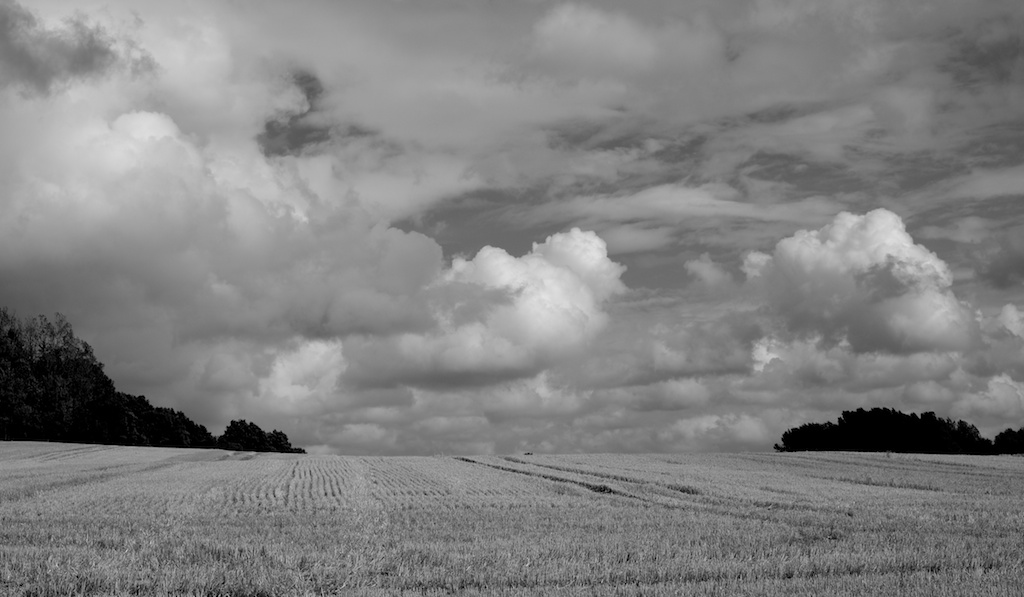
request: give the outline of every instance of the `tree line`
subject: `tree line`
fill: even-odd
[[[304,453],[303,449],[293,447],[285,434],[277,430],[266,433],[255,424],[244,420],[231,421],[222,436],[216,438],[202,425],[196,423],[179,410],[154,406],[144,397],[117,391],[89,344],[75,336],[71,325],[63,315],[57,313],[52,321],[41,315],[24,321],[5,307],[0,307],[0,440],[38,440],[121,445],[205,448],[220,448],[229,450]]]
[[[861,408],[854,411],[844,411],[836,423],[807,423],[784,432],[780,443],[774,446],[777,451],[846,451],[953,454],[1024,454],[1024,427],[1018,430],[1007,429],[997,435],[994,440],[983,437],[975,426],[964,421],[938,417],[933,411],[920,414],[907,414],[890,408],[873,408],[867,411]]]

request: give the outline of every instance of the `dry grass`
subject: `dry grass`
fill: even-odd
[[[598,455],[448,458],[351,458],[0,442],[0,595],[439,595],[456,593],[474,595],[1019,595],[1024,578],[1024,458],[832,454],[663,455]]]

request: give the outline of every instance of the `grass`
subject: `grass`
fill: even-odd
[[[0,442],[0,595],[35,596],[100,595],[539,595],[1018,595],[1024,578],[1024,458],[845,454],[586,455],[502,457],[360,458]]]

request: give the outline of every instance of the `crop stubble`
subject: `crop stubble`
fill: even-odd
[[[0,442],[0,595],[175,595],[472,594],[658,595],[685,594],[1016,595],[1024,579],[1024,467],[1023,458],[852,454],[572,455],[368,458]]]

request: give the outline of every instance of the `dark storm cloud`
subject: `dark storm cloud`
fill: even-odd
[[[100,26],[92,25],[81,15],[67,19],[61,28],[47,28],[41,24],[36,16],[15,1],[2,1],[0,5],[0,86],[19,85],[39,93],[49,93],[54,86],[69,80],[102,75],[123,60],[117,49],[115,40]],[[149,61],[142,60],[140,66]]]

